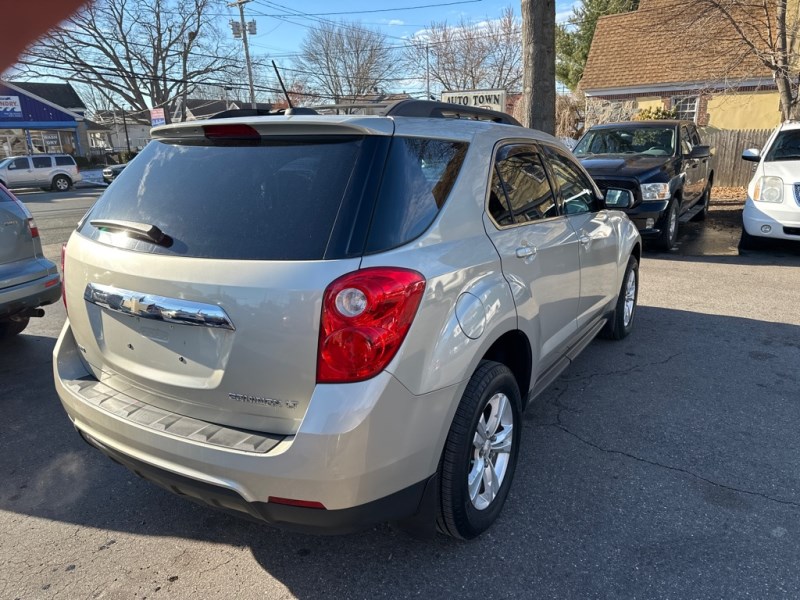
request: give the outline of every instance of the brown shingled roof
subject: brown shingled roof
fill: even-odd
[[[742,41],[730,24],[717,13],[710,10],[705,3],[683,0],[642,0],[638,11],[601,17],[598,22],[580,86],[583,91],[653,85],[722,82],[734,82],[744,79],[769,78],[771,73]],[[754,4],[751,8],[741,7],[750,14],[739,15],[740,26],[766,29],[763,9]]]

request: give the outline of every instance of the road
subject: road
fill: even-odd
[[[800,252],[783,247],[740,256],[726,244],[699,245],[719,253],[646,255],[641,264],[641,294],[634,332],[623,342],[595,341],[526,413],[519,466],[509,500],[498,522],[484,537],[470,543],[413,540],[385,525],[346,537],[313,537],[277,531],[197,506],[146,483],[84,444],[72,429],[53,389],[50,362],[53,345],[65,315],[61,304],[54,305],[20,337],[0,347],[0,410],[4,417],[0,449],[0,598],[433,598],[795,598],[800,596],[800,440],[800,378],[797,367],[800,362]],[[43,198],[22,196],[37,218],[48,248],[56,248],[95,196]],[[688,227],[680,247],[697,246]]]

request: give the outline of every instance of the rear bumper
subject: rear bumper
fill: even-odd
[[[61,280],[57,271],[38,279],[0,290],[0,317],[8,317],[18,314],[27,310],[54,303],[61,297]]]
[[[785,205],[786,200],[781,204],[757,203],[748,198],[743,211],[743,226],[747,233],[753,236],[776,239],[800,241],[800,207],[796,204]],[[762,231],[764,226],[769,227],[769,231]]]
[[[139,475],[178,494],[242,516],[253,517],[282,528],[323,533],[341,533],[360,529],[379,522],[404,519],[418,513],[430,478],[435,473],[461,384],[416,397],[386,372],[369,381],[345,385],[317,385],[305,417],[297,433],[283,438],[266,452],[253,452],[202,441],[200,435],[179,436],[136,421],[136,407],[127,415],[106,410],[80,389],[92,377],[83,364],[68,321],[54,350],[55,385],[63,405],[75,427],[88,442]],[[291,506],[273,501],[269,497],[321,503],[325,509]]]
[[[403,519],[416,512],[426,494],[432,493],[431,487],[436,485],[436,475],[385,497],[351,508],[332,510],[294,506],[272,502],[253,501],[249,502],[231,489],[183,476],[148,464],[103,445],[88,434],[78,429],[79,434],[88,443],[116,462],[129,469],[138,476],[171,492],[191,500],[236,516],[255,519],[283,529],[305,533],[313,533],[331,535],[356,532],[372,524]]]

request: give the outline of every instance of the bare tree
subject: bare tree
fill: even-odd
[[[517,90],[522,83],[522,54],[520,42],[520,23],[510,8],[506,8],[498,19],[485,21],[481,23],[469,23],[462,18],[456,25],[450,25],[446,21],[433,23],[425,30],[417,34],[404,50],[405,63],[409,71],[420,79],[429,79],[434,87],[447,90],[490,89]]]
[[[522,0],[522,38],[523,62],[522,124],[555,135],[555,112],[556,108],[555,71],[555,0]]]
[[[708,31],[708,27],[716,20],[721,20],[740,42],[746,53],[755,58],[771,72],[780,96],[780,109],[784,120],[797,117],[800,81],[800,58],[798,54],[798,27],[800,23],[800,3],[787,0],[696,0],[702,16],[693,23],[696,30]]]
[[[17,68],[22,77],[55,77],[92,88],[98,104],[144,110],[153,107],[164,107],[172,111],[179,97],[185,98],[198,84],[208,82],[209,75],[217,75],[237,68],[239,62],[232,48],[226,46],[212,22],[211,12],[219,6],[218,0],[97,0],[74,15],[28,49]]]
[[[714,44],[707,44],[698,59],[706,71],[714,72],[717,80],[727,82],[728,87],[735,89],[742,79],[752,78],[751,73],[761,67],[771,74],[779,93],[782,119],[797,118],[800,114],[799,95],[800,79],[800,47],[798,38],[800,25],[800,3],[796,0],[696,0],[692,2],[675,0],[662,0],[656,8],[662,12],[661,21],[684,39],[703,39],[714,40]]]
[[[300,55],[295,62],[296,72],[304,76],[306,84],[312,92],[317,92],[337,103],[352,101],[376,92],[399,71],[393,48],[388,44],[384,35],[379,32],[354,23],[324,21],[310,31],[301,46]]]

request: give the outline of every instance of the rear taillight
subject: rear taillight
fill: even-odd
[[[223,124],[221,125],[207,125],[203,127],[204,135],[208,140],[243,140],[260,141],[261,137],[258,131],[248,125],[242,124]]]
[[[65,267],[65,259],[67,243],[63,243],[61,250],[61,267],[62,289],[62,300],[64,304],[65,310],[67,309],[66,292]]]
[[[320,329],[317,366],[317,383],[342,383],[360,381],[373,377],[385,368],[395,355],[406,335],[418,309],[425,287],[425,278],[418,272],[402,268],[379,267],[365,269],[344,275],[330,284],[324,293]]]
[[[39,233],[38,228],[35,223],[35,221],[30,212],[24,204],[17,198],[12,196],[12,200],[21,208],[25,215],[27,219],[27,225],[32,238],[36,238],[39,237]]]

